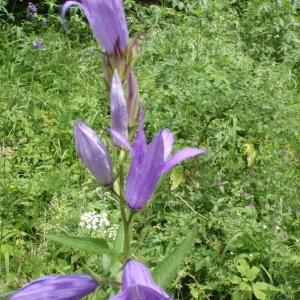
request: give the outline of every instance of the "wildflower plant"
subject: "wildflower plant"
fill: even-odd
[[[108,299],[115,300],[126,300],[149,299],[157,300],[172,299],[166,291],[184,258],[193,246],[196,232],[194,227],[188,232],[183,243],[177,248],[155,268],[153,277],[147,267],[134,258],[134,252],[131,248],[131,228],[134,217],[147,205],[155,191],[161,177],[182,161],[206,153],[206,148],[186,148],[178,151],[172,155],[174,137],[169,129],[160,130],[152,139],[147,139],[144,130],[144,122],[145,114],[143,106],[140,104],[137,80],[134,74],[133,65],[136,47],[136,39],[129,41],[128,32],[122,0],[83,0],[79,3],[75,1],[68,1],[63,5],[62,16],[64,22],[67,9],[71,6],[77,5],[83,10],[97,39],[104,49],[104,72],[109,75],[107,79],[110,89],[110,106],[111,128],[106,131],[111,135],[112,147],[108,147],[99,135],[85,123],[77,121],[74,126],[74,138],[76,150],[80,158],[99,184],[106,187],[118,204],[120,212],[121,221],[116,237],[108,227],[115,229],[115,225],[110,224],[106,212],[89,212],[82,214],[79,226],[90,231],[105,227],[111,239],[57,235],[48,236],[55,241],[70,246],[83,249],[100,254],[111,256],[112,265],[109,274],[97,274],[86,266],[82,265],[88,274],[50,275],[37,279],[10,295],[10,299],[41,299],[41,294],[43,299],[78,299],[98,289],[103,288],[109,284],[122,285],[121,291]],[[122,271],[122,282],[116,282],[115,271]],[[134,127],[138,123],[134,139],[129,128]],[[118,155],[111,155],[109,149],[116,151]],[[124,93],[125,81],[128,91]],[[126,161],[130,158],[129,170]],[[119,157],[113,161],[112,157]]]

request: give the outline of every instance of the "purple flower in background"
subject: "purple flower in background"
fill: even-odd
[[[71,274],[69,275],[54,275],[44,276],[37,279],[24,286],[24,287],[18,290],[9,297],[9,299],[14,300],[75,300],[79,299],[88,294],[92,292],[97,288],[97,284],[92,277],[88,275],[80,274]]]
[[[132,145],[117,132],[111,129],[112,136],[120,142],[124,147],[128,149],[131,154],[132,158],[126,185],[126,191],[125,195],[129,207],[133,209],[141,209],[151,197],[161,176],[172,169],[176,165],[182,161],[191,157],[203,154],[208,151],[204,148],[186,148],[176,152],[173,156],[170,157],[174,139],[172,134],[169,129],[165,129],[156,134],[149,145],[147,145],[143,129],[144,125],[144,115],[141,111],[138,131],[135,138],[134,144]]]
[[[74,127],[74,132],[75,144],[77,152],[79,156],[97,180],[103,185],[108,185],[112,183],[112,161],[110,156],[104,144],[96,133],[90,128],[82,122],[77,122]]]
[[[256,210],[255,209],[255,207],[253,203],[249,203],[251,204],[247,205],[248,208]]]
[[[129,260],[126,264],[123,272],[122,279],[122,291],[118,294],[110,298],[109,300],[167,300],[171,300],[168,294],[159,287],[153,280],[150,271],[141,263],[137,261],[133,260]]]
[[[117,70],[115,70],[112,79],[110,95],[110,111],[111,117],[112,129],[117,132],[125,138],[129,137],[128,136],[128,116],[126,102],[124,95],[120,78],[118,74]],[[118,142],[118,140],[113,137],[113,141],[115,145],[120,147],[123,145]]]
[[[33,41],[32,45],[33,43],[34,48],[43,50],[45,49],[45,45],[44,45],[43,41],[42,41],[37,38]]]
[[[29,2],[27,8],[30,14],[31,13],[32,14],[37,13],[37,8],[33,3]]]
[[[67,1],[63,6],[62,11],[62,15],[63,25],[65,22],[65,16],[66,12],[70,6],[79,6],[83,11],[97,39],[103,47],[108,53],[113,53],[115,48],[116,42],[119,41],[120,47],[123,51],[127,46],[129,37],[128,35],[128,31],[123,5],[123,0],[81,0],[81,2],[73,1]]]

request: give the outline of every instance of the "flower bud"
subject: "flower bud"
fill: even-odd
[[[96,133],[84,123],[77,121],[74,127],[74,134],[76,150],[79,156],[86,166],[91,172],[97,180],[99,182],[103,185],[110,185],[112,182],[112,161],[110,156],[104,144]]]
[[[110,105],[111,121],[112,125],[111,128],[122,136],[127,139],[128,135],[128,117],[126,101],[124,95],[120,78],[117,71],[115,69],[111,84],[110,101]],[[122,145],[113,137],[113,142],[117,147]]]

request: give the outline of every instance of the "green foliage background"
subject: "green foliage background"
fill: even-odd
[[[163,178],[153,200],[135,221],[134,242],[133,248],[136,256],[145,258],[148,265],[153,268],[183,240],[188,230],[197,219],[199,228],[195,247],[178,274],[169,293],[176,299],[296,299],[300,296],[300,251],[299,160],[300,154],[299,49],[299,1],[180,1],[174,0],[143,4],[128,0],[125,4],[131,36],[141,32],[140,57],[136,65],[141,94],[146,110],[146,131],[149,138],[160,128],[170,128],[176,137],[176,148],[201,145],[210,148],[208,156],[188,161]],[[26,4],[15,12],[2,0],[0,4],[0,162],[1,166],[0,179],[0,293],[18,287],[43,274],[71,272],[79,270],[85,252],[62,247],[46,239],[47,234],[59,233],[78,234],[80,216],[83,212],[107,210],[111,221],[117,223],[119,219],[116,205],[104,189],[98,186],[77,158],[73,146],[72,129],[75,119],[82,119],[108,140],[104,128],[109,126],[108,94],[104,84],[98,47],[88,26],[80,14],[71,13],[68,23],[69,30],[66,34],[60,26],[58,3],[49,1],[39,2],[40,13],[34,22],[26,20]],[[98,272],[105,272],[99,255],[85,257],[85,263]],[[37,37],[45,42],[45,50],[36,50],[31,43]],[[42,17],[48,19],[48,26],[42,26]]]

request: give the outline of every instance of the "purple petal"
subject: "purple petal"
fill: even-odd
[[[147,149],[147,144],[145,135],[144,130],[144,111],[142,107],[140,114],[138,130],[136,136],[135,135],[135,140],[133,145],[134,157],[135,163],[140,164],[146,153]]]
[[[92,277],[82,274],[74,274],[72,275],[52,275],[41,277],[33,281],[17,291],[11,296],[10,300],[75,300],[79,299],[88,294],[92,292],[97,288],[97,284]]]
[[[114,49],[117,40],[119,39],[121,49],[123,50],[127,47],[128,41],[128,30],[122,0],[82,0],[81,4],[75,1],[68,1],[64,4],[62,14],[63,20],[64,20],[66,11],[70,6],[75,5],[79,6],[84,12],[95,35],[97,39],[103,47],[108,53],[112,53]]]
[[[125,148],[133,155],[133,149],[130,144],[128,140],[129,139],[124,138],[120,133],[111,129],[107,129],[108,131],[112,136],[121,146]]]
[[[110,97],[110,109],[112,126],[112,130],[117,132],[125,138],[128,139],[128,117],[126,101],[124,95],[120,78],[116,70],[115,69],[112,79]],[[118,139],[113,138],[114,145],[121,147],[121,144],[116,140]]]
[[[116,295],[110,298],[109,300],[171,300],[171,298],[165,293],[158,292],[148,287],[140,286],[132,286],[134,287],[130,287]]]
[[[170,130],[168,129],[166,129],[162,131],[162,133],[164,144],[164,160],[166,161],[169,156],[171,153],[174,140],[174,138]]]
[[[162,174],[167,172],[170,171],[173,167],[179,163],[184,160],[198,155],[203,154],[207,152],[207,149],[203,148],[186,148],[176,152],[175,155],[165,162],[162,172]]]
[[[166,300],[171,298],[153,281],[150,271],[141,263],[135,260],[129,260],[126,264],[123,272],[122,279],[122,287],[123,291],[119,294],[111,298],[110,300],[135,300],[139,299],[156,300]]]
[[[125,194],[127,202],[130,207],[134,209],[139,209],[143,207],[150,198],[154,191],[161,175],[164,164],[164,144],[162,136],[162,132],[159,132],[154,138],[148,147],[146,153],[141,157],[141,161],[137,161],[136,156],[140,154],[135,150],[131,165],[127,179],[126,186],[126,192]]]
[[[100,183],[104,185],[109,185],[112,181],[112,163],[111,158],[104,144],[93,130],[83,123],[81,122],[77,122],[74,127],[74,132],[75,144],[77,152],[79,156],[91,172]]]
[[[89,14],[85,7],[85,6],[80,3],[76,1],[68,1],[66,2],[65,2],[62,8],[61,16],[62,20],[62,23],[65,30],[67,30],[67,28],[65,22],[65,16],[68,9],[72,6],[77,6],[81,8],[89,21]]]

